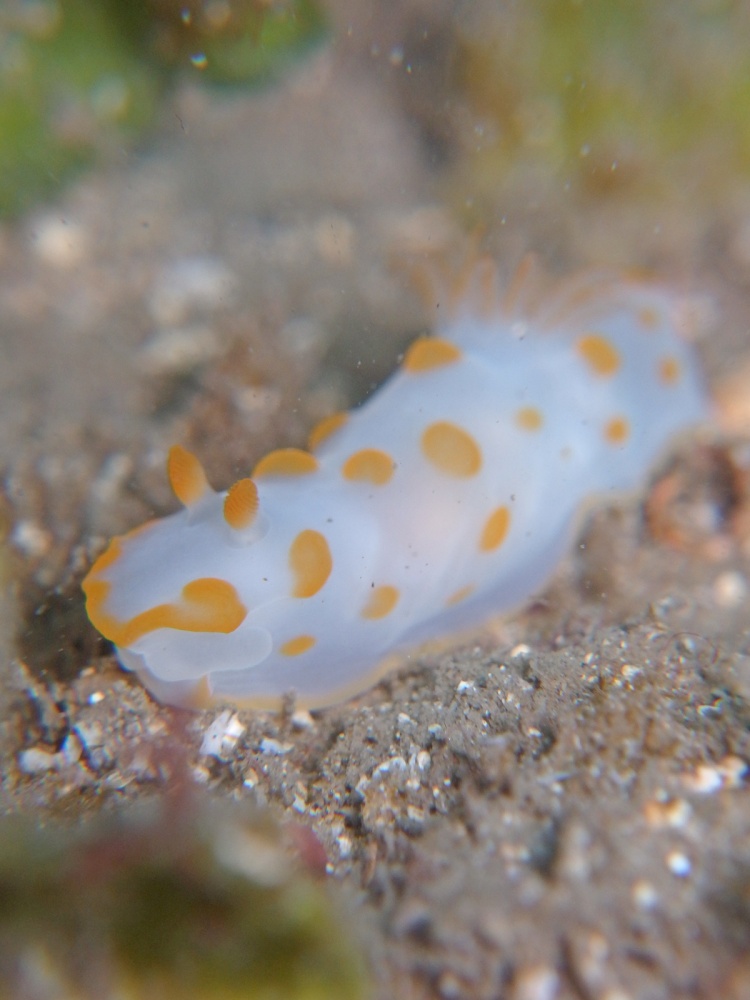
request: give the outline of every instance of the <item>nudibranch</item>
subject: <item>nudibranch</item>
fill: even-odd
[[[569,544],[585,501],[637,488],[674,435],[706,417],[707,401],[696,359],[680,330],[676,296],[648,280],[606,271],[589,271],[568,280],[532,306],[524,266],[506,294],[499,294],[494,263],[479,257],[446,288],[435,332],[412,343],[398,371],[357,410],[330,415],[311,432],[308,450],[284,447],[263,457],[251,473],[223,492],[213,491],[197,458],[177,445],[169,452],[168,476],[182,510],[115,539],[94,564],[83,584],[90,620],[116,646],[119,661],[137,674],[158,698],[177,705],[205,705],[216,701],[268,706],[292,692],[300,704],[323,706],[369,686],[386,657],[519,605],[546,582]]]

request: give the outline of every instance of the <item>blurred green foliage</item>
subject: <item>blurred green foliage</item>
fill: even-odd
[[[153,118],[162,89],[176,71],[184,70],[212,83],[255,84],[281,72],[295,57],[324,36],[325,23],[313,0],[284,0],[270,5],[261,0],[2,0],[0,7],[0,216],[16,215],[59,188],[62,180],[101,152],[116,150],[141,132]]]
[[[489,197],[509,169],[530,167],[553,173],[596,194],[635,190],[661,194],[682,182],[689,193],[709,176],[713,185],[750,169],[750,6],[726,0],[534,0],[521,5],[481,3],[460,23],[455,87],[471,110],[476,133],[466,140],[467,187]]]
[[[280,841],[282,833],[267,813],[251,812],[190,796],[175,810],[175,803],[149,811],[131,808],[130,815],[91,820],[80,831],[38,827],[19,819],[5,819],[0,827],[0,997],[53,996],[62,1000],[236,1000],[362,1000],[368,994],[364,964],[324,880],[293,860]]]
[[[66,0],[65,4],[43,0],[11,0],[0,11],[0,215],[16,214],[57,188],[66,173],[88,161],[94,151],[143,127],[152,114],[157,84],[155,69],[137,58],[130,43],[120,36],[104,5],[86,0]]]
[[[283,0],[279,2],[264,0],[146,0],[139,5],[124,5],[116,0],[109,0],[116,5],[120,16],[149,39],[150,47],[162,61],[173,66],[190,65],[203,71],[208,81],[226,84],[241,84],[266,80],[278,74],[293,60],[319,41],[325,35],[325,21],[313,0]]]

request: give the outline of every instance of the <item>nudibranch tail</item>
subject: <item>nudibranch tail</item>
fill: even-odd
[[[561,325],[580,321],[590,312],[611,312],[617,306],[627,309],[629,300],[651,296],[663,309],[674,297],[665,295],[663,290],[651,275],[633,270],[625,273],[612,268],[599,267],[588,269],[559,281],[553,291],[540,305],[535,315],[536,322],[543,328],[553,330]]]
[[[432,314],[436,308],[440,309],[441,320],[449,322],[459,320],[460,316],[471,313],[478,319],[488,322],[497,318],[504,309],[505,301],[498,288],[497,269],[494,259],[480,250],[481,233],[475,233],[463,256],[461,266],[457,272],[452,271],[445,259],[439,255],[427,261],[409,261],[408,272],[412,284],[424,307]]]
[[[539,274],[539,264],[536,255],[532,253],[526,253],[517,266],[502,299],[501,307],[503,315],[509,319],[514,319],[520,314],[527,314],[532,311],[530,302],[531,294]]]

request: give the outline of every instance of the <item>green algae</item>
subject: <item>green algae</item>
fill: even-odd
[[[150,24],[140,19],[140,28],[159,57],[174,67],[193,67],[203,73],[206,81],[221,84],[257,85],[276,78],[292,63],[326,37],[326,22],[320,10],[312,0],[287,0],[272,4],[255,0],[236,0],[220,3],[207,3],[202,0],[150,0]]]
[[[103,4],[84,0],[12,2],[0,14],[0,215],[16,215],[58,188],[61,180],[92,160],[95,154],[138,132],[151,117],[157,92],[155,69],[139,59],[131,44],[122,38]]]
[[[325,20],[313,0],[289,0],[271,5],[254,0],[228,0],[222,3],[194,0],[11,0],[0,6],[0,217],[15,216],[59,190],[60,184],[99,157],[120,155],[154,120],[164,89],[186,73],[203,82],[251,86],[271,80],[325,36]]]
[[[681,186],[686,195],[718,189],[750,168],[750,47],[745,43],[750,31],[750,13],[745,5],[707,0],[653,4],[647,0],[540,0],[515,7],[486,5],[459,26],[455,92],[466,100],[476,124],[477,141],[465,144],[461,185],[488,199],[510,170],[533,169],[594,193],[634,192],[661,196]]]
[[[40,830],[19,819],[5,819],[0,827],[0,996],[27,996],[35,983],[46,982],[48,996],[137,1000],[158,995],[168,1000],[328,1000],[362,1000],[368,994],[364,966],[341,911],[323,877],[294,862],[280,841],[281,831],[268,814],[191,798],[188,804],[139,811],[91,821],[76,832],[51,826]]]

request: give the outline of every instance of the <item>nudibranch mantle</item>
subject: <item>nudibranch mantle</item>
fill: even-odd
[[[637,488],[673,436],[707,417],[706,397],[692,349],[680,333],[675,296],[647,280],[595,270],[568,280],[531,309],[524,265],[505,296],[498,295],[494,264],[482,257],[471,263],[445,293],[435,335],[414,341],[395,375],[358,409],[326,418],[311,434],[309,450],[283,448],[262,458],[251,475],[220,494],[211,488],[197,459],[178,445],[170,451],[167,473],[182,510],[113,540],[83,582],[91,622],[117,646],[117,656],[160,700],[198,707],[215,702],[268,705],[293,692],[300,704],[323,706],[368,686],[388,656],[520,605],[549,578],[569,543],[585,500]]]

